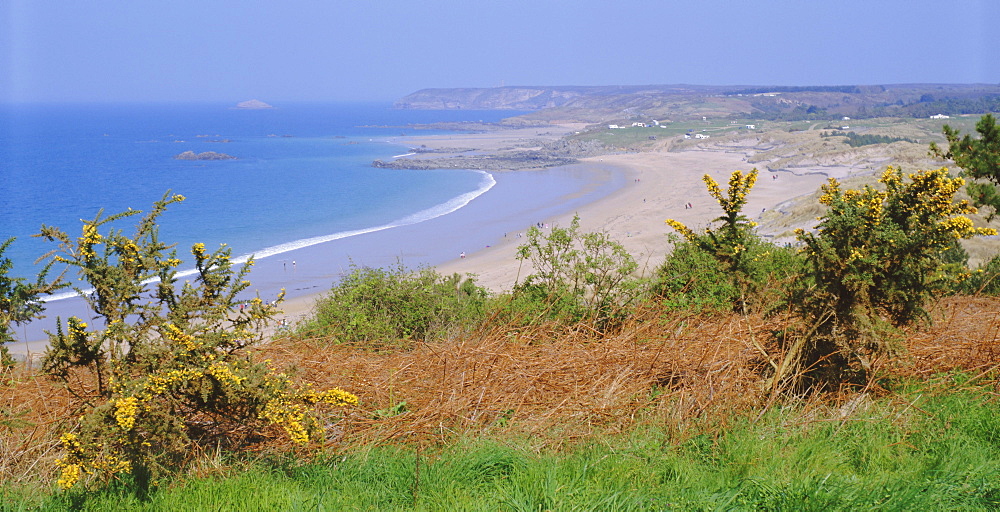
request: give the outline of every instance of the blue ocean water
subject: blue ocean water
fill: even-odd
[[[265,110],[239,110],[216,104],[154,105],[114,105],[0,105],[0,239],[18,237],[6,254],[14,263],[14,275],[31,276],[40,268],[32,263],[53,245],[32,237],[43,224],[60,227],[72,236],[80,234],[81,219],[93,219],[102,208],[107,215],[131,208],[145,211],[168,190],[186,196],[185,202],[172,206],[161,219],[161,239],[176,243],[183,259],[192,243],[203,242],[210,248],[226,242],[236,255],[272,256],[307,245],[402,224],[420,223],[461,207],[496,183],[489,174],[466,170],[402,171],[371,168],[371,160],[391,158],[407,151],[398,138],[411,133],[405,125],[449,121],[495,121],[518,113],[509,111],[400,111],[383,104],[293,104]],[[172,158],[183,151],[215,151],[238,157],[234,161],[183,161]],[[117,224],[128,230],[139,218]]]

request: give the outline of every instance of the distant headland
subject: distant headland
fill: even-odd
[[[926,118],[936,115],[958,115],[997,111],[1000,107],[1000,84],[915,84],[800,86],[765,85],[681,85],[605,86],[508,86],[489,88],[439,88],[416,91],[396,101],[393,106],[398,109],[441,110],[520,110],[532,113],[521,117],[522,121],[573,121],[630,126],[634,122],[649,124],[665,120],[674,121],[728,118],[736,120],[785,121],[839,121],[846,117],[854,119],[879,117]]]
[[[252,109],[271,109],[276,108],[271,105],[262,101],[255,99],[251,99],[253,100],[244,101],[237,104],[233,109],[243,109],[247,110]]]

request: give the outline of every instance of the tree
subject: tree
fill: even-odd
[[[959,131],[945,124],[943,132],[949,144],[947,151],[942,151],[934,142],[930,144],[931,153],[938,157],[952,160],[964,170],[965,175],[976,180],[987,180],[978,182],[970,181],[967,185],[967,190],[976,206],[988,206],[991,210],[987,220],[992,220],[1000,210],[1000,147],[1000,127],[992,114],[986,114],[976,123],[976,130],[981,136],[975,140],[967,133],[963,138]]]

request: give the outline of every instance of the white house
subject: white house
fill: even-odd
[[[755,124],[749,124],[745,125],[745,128],[748,129],[752,130],[756,129],[756,128]]]
[[[951,117],[950,116],[942,114],[938,114],[930,116],[931,119],[948,119]]]
[[[709,137],[711,136],[699,133],[694,135],[694,138],[699,139],[704,139],[711,138]]]
[[[620,126],[616,124],[609,124],[608,127],[610,129],[620,129]]]

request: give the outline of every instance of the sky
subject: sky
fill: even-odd
[[[568,85],[700,84],[705,85],[850,85],[904,83],[1000,83],[1000,57],[995,46],[999,0],[581,0],[424,0],[311,0],[253,1],[173,0],[166,2],[107,0],[0,0],[0,103],[43,102],[237,102],[253,98],[272,103],[299,101],[391,101],[423,88]]]

